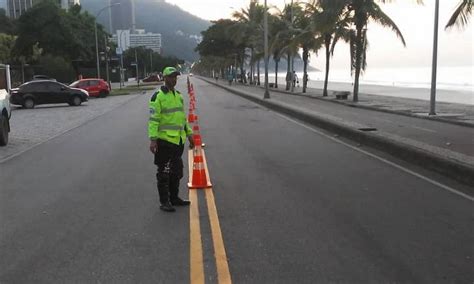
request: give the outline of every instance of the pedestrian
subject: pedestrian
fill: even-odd
[[[150,116],[148,124],[148,133],[150,140],[150,150],[154,155],[154,163],[157,167],[157,172],[156,174],[160,205],[160,209],[164,211],[171,212],[175,211],[174,206],[188,206],[190,201],[181,199],[178,195],[179,191],[179,184],[180,180],[183,176],[183,162],[181,157],[184,150],[185,139],[188,138],[190,149],[194,147],[191,128],[186,119],[186,115],[184,111],[184,103],[182,95],[175,88],[177,81],[177,76],[181,74],[173,67],[166,67],[163,72],[165,84],[161,89],[152,96],[149,104],[150,110]]]
[[[297,83],[299,84],[298,78],[296,73],[297,72],[293,71],[293,77],[292,75],[293,79],[292,77],[293,81],[293,87],[295,87]]]

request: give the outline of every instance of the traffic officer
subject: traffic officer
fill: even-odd
[[[184,103],[182,95],[175,88],[177,81],[177,76],[181,74],[173,67],[166,67],[163,72],[165,84],[161,89],[152,96],[149,104],[150,116],[148,124],[148,133],[150,140],[150,150],[154,155],[154,162],[157,167],[157,172],[156,176],[161,210],[174,213],[175,209],[173,206],[188,206],[190,201],[181,199],[178,195],[179,191],[179,184],[180,180],[183,176],[183,162],[181,157],[183,153],[185,140],[187,137],[191,148],[195,147],[192,137],[192,131],[186,119],[186,115],[184,111]]]

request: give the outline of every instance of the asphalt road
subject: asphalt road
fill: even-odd
[[[231,277],[234,283],[471,283],[474,277],[473,269],[474,217],[472,201],[345,145],[311,129],[199,80],[194,80],[200,127],[206,147],[206,156]],[[179,208],[174,214],[166,214],[158,209],[152,158],[147,149],[146,124],[148,117],[147,96],[139,96],[112,111],[68,132],[0,165],[0,283],[188,283],[190,278],[190,219],[188,208]],[[210,227],[203,193],[198,194],[206,283],[217,283]],[[183,179],[182,196],[189,195]],[[185,90],[183,79],[179,89]]]

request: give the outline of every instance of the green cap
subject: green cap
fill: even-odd
[[[163,73],[164,76],[177,76],[182,74],[180,72],[175,69],[177,68],[171,67],[165,67]]]

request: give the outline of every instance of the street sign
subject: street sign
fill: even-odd
[[[117,55],[121,55],[123,52],[121,48],[117,47],[116,49],[116,53]]]

